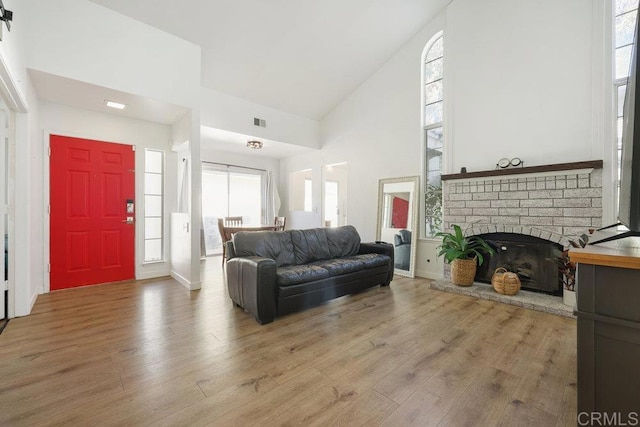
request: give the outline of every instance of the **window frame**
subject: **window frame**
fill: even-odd
[[[144,148],[144,165],[143,208],[142,216],[144,220],[142,237],[144,242],[143,249],[143,261],[142,265],[148,265],[166,262],[166,254],[165,245],[166,241],[165,224],[165,182],[164,182],[166,170],[166,154],[164,150],[151,148]],[[146,223],[147,218],[160,218],[160,238],[147,238],[146,233]],[[152,172],[148,171],[146,164],[148,152],[153,152],[160,153],[161,157],[161,172]],[[154,215],[147,215],[147,207],[146,196],[160,196],[161,213],[160,216]],[[147,259],[147,250],[146,243],[151,240],[160,240],[161,255],[159,259]],[[159,175],[161,184],[160,194],[155,194],[147,193],[146,182],[147,184],[147,175]]]
[[[446,90],[444,77],[445,73],[444,48],[444,31],[439,31],[427,42],[423,51],[421,65],[421,110],[422,168],[423,179],[422,180],[423,191],[421,191],[421,206],[422,230],[419,238],[431,240],[437,239],[432,235],[427,235],[427,226],[426,191],[430,183],[427,157],[428,153],[428,132],[433,129],[442,128],[442,148],[441,175],[444,171],[445,165],[446,134],[445,125],[446,119],[445,106]],[[442,99],[426,104],[426,86],[438,82],[442,82]],[[442,75],[437,79],[427,82],[426,79],[426,69],[427,65],[441,59],[442,61]],[[426,106],[442,103],[442,116],[440,121],[427,123],[426,116]],[[441,56],[427,60],[432,49],[440,39],[443,44],[443,51]],[[441,224],[443,223],[442,191],[440,194]],[[442,183],[440,187],[442,190]]]
[[[634,43],[629,43],[618,46],[616,38],[617,30],[616,22],[618,17],[632,13],[636,13],[636,23],[640,12],[638,5],[634,8],[628,9],[617,15],[616,12],[616,4],[618,0],[612,0],[612,7],[611,20],[612,36],[611,43],[612,53],[611,58],[613,66],[612,83],[611,87],[613,91],[613,110],[612,114],[613,126],[613,137],[611,147],[611,153],[613,162],[612,173],[613,181],[612,185],[614,218],[618,218],[619,197],[620,183],[620,172],[621,168],[620,161],[622,146],[618,143],[619,139],[618,120],[624,121],[624,110],[619,115],[618,106],[620,101],[618,96],[619,88],[628,84],[628,69],[625,76],[617,77],[619,71],[616,67],[617,63],[617,54],[618,50],[632,45]]]

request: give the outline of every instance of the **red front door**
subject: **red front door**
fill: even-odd
[[[134,152],[132,146],[91,140],[51,135],[50,140],[50,265],[50,290],[56,290],[94,284],[134,279],[134,214],[132,210],[135,191],[134,180]],[[127,213],[127,205],[130,201],[131,205]]]

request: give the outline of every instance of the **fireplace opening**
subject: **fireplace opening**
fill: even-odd
[[[478,235],[497,251],[495,255],[485,255],[484,262],[477,270],[475,280],[480,282],[491,283],[492,276],[496,268],[503,267],[509,271],[517,273],[520,279],[522,288],[529,290],[555,295],[562,295],[562,277],[559,267],[559,260],[562,254],[562,246],[556,243],[529,235],[510,233],[489,233]]]

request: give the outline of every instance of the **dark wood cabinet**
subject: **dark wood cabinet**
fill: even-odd
[[[617,417],[622,422],[631,421],[640,414],[640,241],[631,239],[608,244],[592,246],[570,252],[572,261],[578,262],[577,279],[577,345],[578,413],[599,413]]]

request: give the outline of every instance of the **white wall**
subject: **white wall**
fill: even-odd
[[[60,76],[191,108],[184,128],[188,136],[192,166],[190,170],[191,187],[194,194],[200,191],[199,153],[200,103],[200,68],[201,51],[199,46],[85,0],[32,0],[24,4],[27,67]],[[199,246],[199,221],[193,221],[200,216],[200,198],[192,198],[191,215],[191,243],[192,253],[196,253]],[[189,279],[191,289],[199,288],[199,257],[191,260]],[[171,186],[178,187],[175,179]]]
[[[447,102],[451,103],[447,118],[452,127],[448,128],[447,141],[454,149],[447,153],[451,172],[466,166],[469,172],[494,168],[498,159],[520,157],[527,166],[586,160],[601,159],[603,154],[592,150],[592,111],[591,60],[592,2],[583,0],[542,0],[534,1],[492,0],[455,0],[448,6],[445,33],[445,78],[447,82]]]
[[[31,279],[39,274],[38,269],[31,270],[29,261],[32,256],[38,257],[40,247],[36,248],[37,238],[31,231],[33,221],[37,221],[30,209],[30,197],[29,186],[32,181],[31,175],[33,154],[30,150],[29,142],[34,131],[34,125],[37,119],[37,107],[35,103],[35,95],[25,65],[25,53],[24,38],[27,31],[23,25],[17,25],[13,22],[11,31],[7,30],[6,25],[2,23],[2,40],[0,44],[0,79],[2,79],[2,95],[11,109],[16,112],[13,145],[10,150],[10,169],[13,175],[9,177],[10,182],[9,217],[9,241],[10,247],[9,264],[10,293],[9,316],[19,316],[28,314],[38,294],[39,281]],[[23,15],[24,3],[16,0],[8,0],[4,2],[5,8],[14,12],[16,17]]]
[[[349,162],[349,222],[357,227],[364,241],[373,240],[375,235],[378,178],[422,175],[423,137],[421,126],[421,55],[426,44],[437,31],[445,30],[446,174],[465,166],[469,171],[492,169],[500,157],[521,157],[527,166],[602,158],[602,141],[593,141],[592,118],[592,8],[596,1],[572,0],[563,1],[545,0],[534,2],[504,0],[454,0],[445,11],[427,25],[321,122],[321,151],[297,156],[282,161],[281,178],[291,171],[309,168],[316,170],[326,164],[344,161]],[[441,261],[436,258],[437,241],[419,239],[416,275],[436,278],[442,274]]]
[[[16,15],[16,25],[25,25],[26,31],[27,64],[30,68],[65,77],[185,106],[197,105],[200,87],[200,47],[196,45],[86,0],[30,0],[24,4],[24,16]]]
[[[170,253],[170,275],[186,287],[197,289],[199,285],[193,283],[195,279],[191,277],[192,254],[191,249],[192,233],[190,210],[193,195],[191,191],[191,155],[190,151],[191,127],[191,113],[188,113],[180,120],[171,126],[172,144],[172,150],[175,154],[175,165],[177,172],[177,180],[175,184],[176,204],[170,207],[171,248]]]
[[[26,27],[21,23],[13,22],[11,31],[7,31],[6,24],[2,23],[2,40],[0,43],[0,60],[4,62],[8,76],[1,76],[13,81],[15,88],[15,92],[10,95],[20,97],[23,102],[26,102],[30,85],[25,64],[26,63],[24,41],[26,33]],[[3,2],[5,8],[14,12],[16,18],[22,15],[24,8],[24,1],[16,0],[7,0]]]
[[[80,137],[102,141],[126,144],[136,146],[135,160],[136,164],[135,184],[136,188],[136,262],[135,272],[137,280],[169,275],[170,227],[170,209],[176,205],[177,169],[176,154],[170,150],[171,128],[166,125],[74,108],[48,102],[39,101],[39,146],[44,147],[46,134],[60,134],[65,136]],[[165,171],[164,230],[164,242],[165,262],[143,265],[144,254],[144,148],[151,148],[165,151]],[[43,176],[44,166],[33,170],[32,179],[36,182],[48,182],[47,176]],[[42,192],[34,191],[32,198],[38,207],[43,205]],[[45,222],[49,218],[44,211],[33,211]],[[47,225],[42,222],[37,229],[43,233]],[[48,242],[48,237],[45,233],[43,239]],[[48,193],[48,188],[44,188],[44,193]],[[48,163],[48,156],[43,162]]]
[[[321,124],[321,150],[292,157],[282,161],[281,174],[282,180],[292,171],[310,168],[314,170],[314,206],[321,206],[321,184],[316,185],[315,180],[320,177],[323,165],[348,162],[348,195],[347,199],[348,222],[357,228],[363,241],[373,241],[376,237],[378,179],[420,175],[421,171],[422,135],[420,116],[421,55],[427,41],[438,31],[444,27],[445,18],[442,13],[420,31],[376,72],[325,118]],[[417,258],[417,274],[425,276],[431,273],[435,277],[441,273],[441,267],[431,267],[435,262],[435,246],[425,249],[423,242],[419,242]],[[429,258],[433,261],[427,265],[425,258]]]
[[[314,148],[319,148],[319,122],[306,118],[267,107],[209,89],[201,88],[201,125],[215,128],[291,144]],[[263,128],[254,125],[254,117],[266,120],[267,126]]]
[[[29,79],[27,81],[27,100],[29,107],[29,114],[19,114],[28,119],[29,135],[27,140],[21,141],[28,151],[28,163],[27,167],[29,175],[28,179],[22,178],[22,185],[26,180],[29,190],[24,193],[27,201],[29,235],[28,258],[21,261],[28,271],[28,277],[26,282],[16,281],[16,287],[23,283],[27,283],[27,299],[20,304],[16,300],[16,307],[29,307],[29,311],[35,302],[38,294],[42,293],[44,283],[43,278],[44,271],[43,254],[43,236],[42,231],[43,217],[37,213],[43,212],[43,202],[42,193],[43,183],[41,177],[41,167],[43,160],[43,150],[33,145],[33,141],[40,139],[42,134],[39,127],[39,107],[34,89]]]
[[[31,189],[40,187],[37,178],[40,166],[35,163],[39,153],[33,151],[30,143],[37,133],[38,108],[35,93],[27,75],[22,88],[26,102],[30,110],[29,114],[19,112],[15,116],[15,143],[13,151],[13,178],[13,195],[9,200],[9,211],[10,281],[14,282],[10,286],[10,298],[14,298],[13,305],[13,311],[10,315],[20,316],[28,314],[42,288],[42,264],[32,267],[32,260],[42,260],[41,246],[37,246],[41,239],[41,233],[32,227],[39,225],[39,215],[30,204],[32,200]],[[10,263],[13,256],[14,264]]]
[[[214,145],[209,142],[202,140],[201,157],[202,161],[212,162],[252,168],[261,169],[272,172],[275,182],[279,182],[279,169],[280,161],[276,159],[264,157],[245,155],[217,150]],[[280,187],[278,187],[279,193],[280,191]]]

